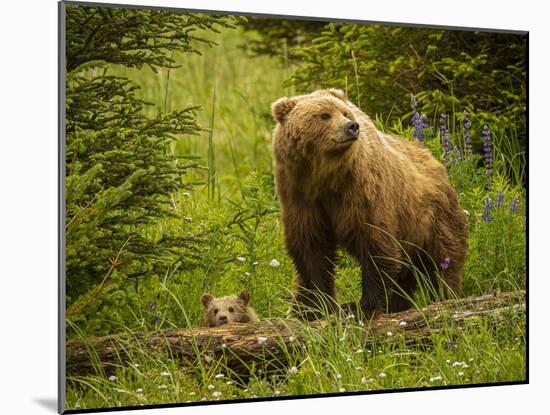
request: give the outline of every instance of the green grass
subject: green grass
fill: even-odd
[[[183,221],[170,219],[141,229],[149,238],[156,238],[168,230],[205,239],[197,255],[198,267],[184,270],[176,265],[162,276],[143,280],[136,287],[133,283],[123,288],[133,301],[123,303],[115,291],[97,310],[95,317],[68,331],[85,337],[129,330],[157,330],[198,325],[201,313],[200,295],[207,290],[215,295],[226,295],[248,288],[252,294],[252,305],[262,318],[284,318],[293,289],[295,270],[285,251],[272,174],[270,104],[277,98],[294,92],[282,86],[291,69],[279,60],[263,56],[250,58],[241,47],[242,35],[236,30],[227,30],[213,36],[219,46],[202,49],[202,56],[175,56],[182,67],[155,73],[145,67],[142,71],[113,66],[112,73],[130,78],[140,86],[142,97],[154,103],[148,110],[152,113],[200,104],[199,123],[206,128],[200,136],[180,136],[170,150],[178,154],[196,154],[207,168],[194,170],[186,182],[198,184],[173,196],[173,210]],[[358,331],[337,324],[322,337],[312,331],[303,350],[288,357],[289,362],[277,371],[268,373],[255,366],[245,383],[223,368],[199,362],[191,372],[172,359],[137,351],[134,356],[134,365],[120,370],[113,381],[103,374],[68,378],[67,408],[78,409],[223,399],[261,397],[407,388],[517,381],[525,380],[525,327],[510,320],[495,329],[482,322],[463,331],[451,330],[433,336],[431,347],[409,347],[398,337],[370,349],[363,349]],[[470,229],[469,250],[464,279],[464,297],[496,291],[524,288],[526,275],[525,193],[521,185],[522,173],[514,170],[510,176],[507,160],[496,153],[492,190],[486,191],[483,170],[475,157],[449,167],[450,177],[468,214]],[[360,270],[353,259],[342,252],[337,268],[339,297],[340,302],[356,301],[360,294]],[[494,202],[499,191],[505,192],[504,206],[492,210],[493,221],[488,222],[483,219],[484,201],[488,194]],[[510,213],[509,206],[515,196],[519,201],[519,214]],[[499,136],[496,151],[512,139]],[[437,155],[440,150],[436,138],[428,144]],[[399,133],[410,138],[410,129]],[[514,150],[507,146],[506,155]],[[274,258],[279,266],[271,265]]]

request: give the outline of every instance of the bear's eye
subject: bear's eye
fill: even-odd
[[[228,309],[230,313],[233,313],[234,312],[234,308],[233,307],[229,307],[229,309]]]
[[[331,117],[332,116],[328,113],[322,113],[321,115],[321,119],[326,120],[330,119]]]
[[[215,308],[213,311],[214,314],[217,314],[219,310],[217,309],[219,308]]]

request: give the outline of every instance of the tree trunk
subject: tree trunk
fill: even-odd
[[[66,343],[67,373],[72,374],[84,374],[92,372],[102,366],[108,373],[118,367],[126,366],[134,354],[146,354],[163,353],[178,359],[185,365],[196,366],[198,358],[209,362],[221,359],[230,367],[237,368],[255,361],[273,361],[284,360],[284,356],[304,346],[307,331],[327,330],[331,324],[323,320],[306,323],[294,320],[262,320],[255,323],[226,325],[214,328],[202,327],[147,333],[126,333],[91,339],[85,342],[80,339],[72,339]],[[420,309],[413,309],[391,314],[379,315],[359,329],[363,332],[366,345],[402,336],[408,344],[428,340],[430,334],[451,328],[459,329],[482,320],[494,327],[505,319],[525,317],[525,290],[439,302]]]

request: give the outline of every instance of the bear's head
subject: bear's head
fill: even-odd
[[[203,293],[201,300],[204,307],[204,312],[210,327],[215,327],[230,323],[248,322],[248,311],[247,306],[250,299],[249,291],[245,290],[238,295],[233,295],[216,298],[208,293]]]
[[[320,90],[307,95],[280,98],[272,104],[272,113],[277,124],[274,135],[278,145],[284,146],[285,150],[299,155],[301,159],[319,158],[325,155],[332,156],[346,153],[359,138],[359,124],[347,102],[344,93],[339,90],[331,89],[327,90]]]

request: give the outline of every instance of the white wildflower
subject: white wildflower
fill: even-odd
[[[246,258],[241,256],[237,256],[236,259],[237,261],[242,262],[246,261]]]
[[[254,261],[253,263],[252,261],[252,265],[255,266],[259,264],[259,262],[258,261]]]
[[[222,373],[218,373],[220,374],[216,374],[215,377],[217,379],[221,379],[225,377],[226,376]]]
[[[183,219],[187,222],[190,223],[193,221],[192,217],[185,216]]]
[[[342,379],[342,375],[338,373],[336,375],[337,380],[338,379]]]
[[[352,359],[348,357],[346,360],[346,362],[352,362]]]
[[[388,331],[387,334],[387,336],[393,336],[393,333],[390,331]]]
[[[464,376],[464,372],[459,372],[458,375],[460,377]]]
[[[225,383],[228,385],[232,385],[233,383],[233,381],[229,380]]]
[[[192,396],[196,395],[196,392],[190,392],[189,395]]]
[[[402,321],[398,324],[401,326],[407,326],[408,323],[406,321]]]
[[[280,395],[280,391],[279,390],[275,390],[274,393],[274,395]]]
[[[113,382],[118,381],[118,377],[114,375],[110,375],[108,379]]]
[[[250,276],[251,275],[250,272],[245,272],[243,273],[247,276]]]
[[[257,338],[258,344],[262,344],[266,342],[268,339],[269,338],[262,336],[260,336]]]
[[[182,195],[187,198],[188,198],[192,195],[188,192],[183,192]]]
[[[387,375],[383,372],[381,372],[377,375],[381,378],[385,378]]]
[[[344,393],[342,392],[346,392],[346,389],[345,388],[341,388],[340,387],[339,392]]]
[[[442,379],[442,377],[440,376],[434,376],[436,377],[432,377],[429,379],[432,383],[436,381],[441,381]]]
[[[223,394],[219,391],[215,391],[211,394],[216,398],[218,398]]]
[[[202,400],[200,401],[206,401],[207,400],[206,397],[204,397],[200,399]]]
[[[222,350],[223,349],[227,348],[227,344],[226,343],[222,343],[221,348],[222,346]]]
[[[362,377],[361,380],[361,384],[366,384],[367,382],[367,381],[366,377]]]
[[[215,385],[211,384],[209,384],[208,387],[209,390],[211,390],[215,389]]]
[[[360,354],[363,353],[363,349],[360,348],[355,351],[356,354]]]
[[[272,267],[276,267],[280,266],[280,262],[276,259],[272,259],[269,264]]]
[[[139,364],[135,363],[130,365],[132,366],[132,367],[137,369],[138,367],[139,369]]]
[[[164,390],[168,388],[168,386],[164,384],[162,384],[158,386],[158,389]]]
[[[295,366],[294,366],[290,368],[289,371],[290,374],[293,375],[298,373],[298,368]]]
[[[359,371],[363,369],[363,367],[362,366],[358,366],[354,368],[356,369],[355,370]]]
[[[161,376],[167,377],[170,376],[170,373],[166,371],[162,371],[164,372],[161,372]]]
[[[139,394],[143,393],[143,389],[141,388],[137,388],[136,391],[136,393],[140,393]]]
[[[295,338],[293,336],[289,336],[288,341],[290,342],[294,342]]]

